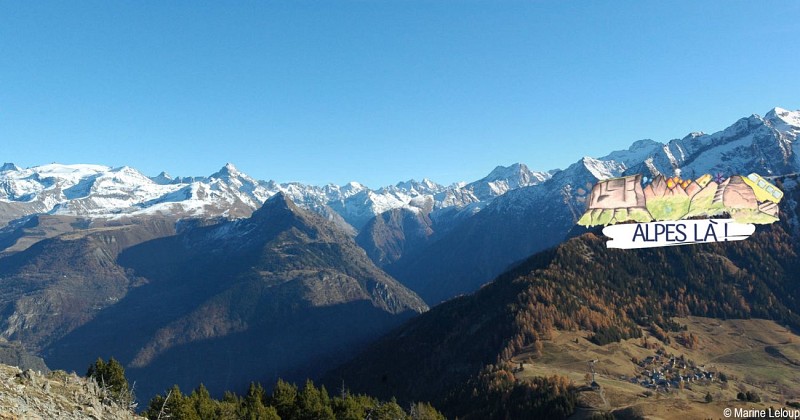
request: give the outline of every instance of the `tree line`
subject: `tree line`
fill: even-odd
[[[412,403],[405,409],[398,404],[396,400],[382,401],[368,395],[351,393],[341,388],[339,395],[331,396],[324,386],[317,387],[310,379],[301,387],[279,379],[270,393],[261,384],[251,383],[245,395],[238,395],[233,392],[225,392],[220,399],[213,398],[202,383],[188,394],[184,394],[176,384],[164,393],[154,396],[141,414],[151,420],[232,420],[236,419],[263,420],[445,420],[444,416],[427,402]],[[111,357],[107,362],[100,358],[88,368],[86,376],[94,380],[117,403],[133,406],[134,394],[125,376],[123,366]]]

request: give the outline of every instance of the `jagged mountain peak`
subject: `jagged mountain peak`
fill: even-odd
[[[210,176],[210,178],[233,178],[237,177],[241,175],[241,173],[233,164],[229,162],[224,165],[221,169]]]
[[[311,227],[327,221],[321,217],[315,218],[316,214],[298,207],[294,202],[289,195],[282,191],[279,191],[265,201],[261,207],[254,211],[249,219],[244,220],[245,223],[255,223],[259,224],[264,223],[271,224],[278,223],[282,224],[287,222],[293,224],[298,222],[307,227]]]
[[[132,167],[127,165],[116,167],[111,169],[112,172],[124,172],[131,173],[136,172],[134,173],[139,173],[139,171]]]
[[[401,189],[405,189],[407,190],[413,188],[415,184],[417,184],[416,180],[412,178],[406,181],[399,182],[393,186],[396,188]]]
[[[635,150],[639,150],[647,148],[651,148],[661,144],[655,140],[649,139],[641,139],[633,142],[628,150],[632,151]]]
[[[601,158],[585,157],[539,184],[513,190],[499,197],[416,254],[393,263],[390,272],[409,284],[429,301],[436,302],[473,290],[509,265],[531,253],[559,243],[567,236],[585,210],[589,192],[598,180],[639,173],[649,176],[659,174],[671,177],[678,169],[685,179],[698,177],[706,173],[730,175],[756,173],[778,175],[800,172],[800,143],[795,141],[798,131],[787,124],[755,116],[740,119],[725,129],[709,134],[696,133],[664,143],[647,140],[636,142],[626,150],[616,151]],[[775,117],[788,118],[794,113],[775,111]]]
[[[529,169],[526,164],[520,163],[515,163],[508,166],[504,166],[500,165],[496,166],[483,180],[488,181],[492,181],[496,180],[505,179],[515,176],[520,176],[521,174],[530,173]]]
[[[257,212],[261,212],[288,211],[294,213],[299,211],[298,208],[288,194],[287,194],[282,191],[279,191],[267,199]]]
[[[532,171],[524,164],[518,162],[508,166],[496,166],[486,177],[466,185],[461,189],[472,194],[476,201],[487,202],[494,198],[502,195],[511,190],[523,187],[539,184],[550,178],[551,174],[547,172],[538,172]]]
[[[624,165],[627,167],[642,161],[653,154],[658,150],[663,147],[663,144],[650,139],[643,139],[635,141],[628,149],[615,151],[598,159],[601,161],[615,161]]]
[[[622,162],[618,162],[614,160],[607,160],[597,159],[587,156],[582,158],[581,163],[594,177],[600,180],[617,177],[621,175],[626,168],[625,164]]]
[[[93,311],[83,326],[47,347],[53,366],[71,370],[84,364],[85,352],[101,349],[101,353],[118,355],[134,379],[145,385],[140,392],[148,397],[175,382],[182,386],[203,382],[214,392],[247,385],[254,372],[272,372],[283,377],[293,374],[324,358],[325,363],[338,363],[348,356],[347,350],[361,345],[413,315],[429,309],[419,297],[377,268],[351,238],[337,228],[332,221],[295,206],[287,193],[278,190],[250,217],[204,225],[188,226],[177,234],[146,241],[126,249],[108,265],[121,273],[134,273],[148,284],[101,311]],[[163,374],[164,365],[174,366],[192,376],[170,377]],[[236,370],[219,360],[243,360]],[[324,332],[312,335],[313,346],[308,344],[310,330]],[[147,311],[137,310],[145,302],[152,302]],[[70,250],[81,248],[51,240]],[[132,321],[118,324],[119,316]],[[183,351],[189,343],[193,346],[191,351]],[[141,324],[155,327],[144,330]],[[81,250],[81,255],[95,254]]]
[[[426,178],[421,181],[411,180],[375,190],[357,182],[319,187],[298,183],[283,183],[256,181],[229,163],[208,177],[173,177],[165,173],[146,178],[132,168],[114,168],[98,165],[68,165],[55,163],[25,169],[6,163],[0,171],[0,201],[11,204],[0,209],[0,225],[31,214],[50,212],[96,218],[111,218],[134,214],[168,214],[180,217],[217,217],[238,218],[248,216],[276,192],[283,191],[300,207],[312,210],[329,219],[338,218],[342,224],[359,229],[371,218],[387,210],[409,206],[414,199],[423,196],[433,199],[431,218],[455,223],[454,215],[468,208],[473,215],[496,198],[512,190],[541,184],[557,175],[559,188],[571,183],[569,169],[559,175],[558,171],[538,172],[521,163],[495,167],[489,174],[478,181],[442,186]],[[800,146],[795,140],[800,131],[800,112],[775,107],[763,118],[756,115],[741,119],[724,130],[712,134],[692,133],[683,138],[661,143],[648,139],[636,141],[626,149],[615,151],[598,159],[592,158],[581,159],[578,164],[580,183],[635,172],[650,173],[654,168],[658,173],[670,174],[680,167],[687,175],[707,170],[729,173],[746,169],[771,173],[782,173],[795,168],[795,161],[800,162],[794,149]]]
[[[347,194],[353,194],[369,189],[361,183],[355,181],[351,181],[338,188],[344,193]]]
[[[765,118],[784,117],[788,117],[800,113],[800,110],[796,110],[794,111],[779,107],[776,106],[769,111],[765,114]]]
[[[167,215],[179,218],[209,218],[224,217],[230,219],[247,217],[278,191],[285,192],[298,207],[311,210],[330,220],[335,220],[344,229],[353,233],[373,217],[387,210],[411,206],[417,208],[423,196],[431,211],[453,207],[456,211],[446,212],[445,218],[468,206],[473,206],[470,214],[509,190],[538,183],[550,177],[549,173],[532,172],[522,163],[499,168],[487,179],[445,187],[425,178],[420,182],[415,180],[374,190],[356,181],[341,185],[330,184],[320,187],[295,182],[281,183],[255,180],[228,163],[210,176],[174,177],[165,172],[153,177],[145,176],[132,167],[112,168],[108,166],[54,163],[25,169],[9,165],[0,174],[0,201],[11,204],[6,208],[0,202],[0,226],[30,214],[47,213],[104,219],[134,216]]]
[[[764,119],[773,122],[777,122],[785,124],[795,128],[800,128],[800,110],[793,111],[785,109],[778,107],[776,107],[771,110],[765,115]]]
[[[165,171],[163,171],[154,177],[150,177],[151,180],[157,184],[162,185],[167,185],[173,183],[175,180],[170,174]]]
[[[379,189],[382,191],[387,191],[398,190],[410,192],[417,192],[421,193],[430,192],[437,192],[443,188],[442,186],[428,178],[423,178],[420,182],[415,179],[410,179],[406,181],[398,183],[391,187],[386,187]]]
[[[9,171],[19,171],[22,169],[13,163],[7,162],[0,166],[0,172]]]
[[[685,141],[689,141],[703,136],[707,134],[699,130],[699,132],[692,132],[688,134],[682,139],[680,140]]]
[[[118,179],[122,181],[128,180],[126,177],[132,177],[136,178],[139,183],[147,184],[153,182],[151,178],[146,176],[136,169],[127,165],[115,168],[105,173],[100,174],[101,177],[106,176],[110,176]]]

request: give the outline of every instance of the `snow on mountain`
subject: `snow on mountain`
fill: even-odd
[[[406,191],[418,194],[433,194],[444,189],[444,187],[424,177],[421,182],[412,179],[407,181],[398,183],[394,186],[386,187],[381,190],[389,190]]]
[[[671,176],[677,168],[685,178],[699,176],[705,173],[719,173],[730,175],[755,171],[765,175],[795,172],[799,170],[797,135],[800,130],[800,111],[787,111],[776,107],[763,117],[756,115],[741,119],[726,129],[712,134],[692,133],[683,138],[669,141],[651,154],[649,163],[642,162],[637,165],[629,165],[629,172],[637,171],[647,174],[656,171]]]
[[[284,193],[300,206],[315,211],[353,234],[376,215],[393,209],[402,208],[429,213],[436,210],[452,207],[459,209],[470,207],[470,213],[482,207],[481,203],[487,202],[511,189],[538,182],[549,174],[529,171],[525,165],[517,164],[507,168],[498,166],[487,178],[469,184],[463,183],[445,187],[427,179],[420,181],[411,180],[375,190],[354,181],[341,186],[331,184],[320,187],[293,182],[280,184],[273,181],[259,181],[243,173],[230,163],[208,177],[173,177],[165,172],[150,178],[129,167],[114,168],[100,165],[50,164],[23,169],[7,162],[0,171],[0,226],[18,218],[37,213],[79,216],[94,218],[117,218],[125,216],[168,215],[179,217],[245,217],[278,192]]]
[[[478,213],[463,219],[443,235],[434,213],[431,217],[437,235],[420,249],[405,253],[387,268],[392,275],[417,292],[431,304],[460,294],[472,292],[521,259],[559,243],[572,233],[586,232],[575,224],[585,210],[590,192],[597,180],[637,173],[647,176],[656,172],[671,176],[679,169],[684,179],[710,173],[722,172],[726,176],[756,172],[766,175],[800,172],[796,138],[800,112],[775,109],[763,117],[755,115],[742,119],[725,129],[713,134],[695,133],[665,143],[643,140],[633,143],[628,149],[613,152],[600,158],[584,157],[563,170],[549,174],[550,178],[540,183],[511,190],[489,202]]]
[[[19,201],[25,201],[57,183],[60,184],[61,190],[73,187],[80,182],[111,169],[108,167],[96,165],[65,165],[51,164],[29,169],[20,169],[10,162],[3,166],[4,170],[0,183],[0,199]]]
[[[697,132],[691,133],[683,138],[661,143],[650,140],[640,140],[633,143],[629,149],[616,151],[600,158],[585,157],[564,170],[552,173],[550,179],[528,188],[519,188],[488,205],[487,210],[499,214],[516,211],[531,206],[541,206],[545,203],[558,202],[574,214],[584,212],[587,195],[596,181],[631,174],[640,173],[650,176],[661,174],[672,177],[678,169],[684,178],[698,177],[706,173],[721,173],[726,176],[756,172],[766,175],[776,175],[800,172],[800,144],[796,142],[800,127],[800,111],[789,111],[776,107],[763,117],[756,115],[741,119],[723,130],[712,134]],[[550,215],[552,220],[558,215]]]
[[[800,112],[787,110],[777,107],[771,110],[765,115],[764,119],[769,122],[776,129],[782,132],[789,132],[796,138],[797,133],[800,131]]]
[[[170,176],[167,172],[163,171],[160,174],[154,177],[150,177],[151,180],[157,184],[162,185],[167,185],[173,183],[174,179],[174,178]]]
[[[130,167],[123,167],[104,171],[99,171],[92,175],[86,176],[70,187],[61,189],[66,200],[58,203],[51,213],[58,214],[81,215],[102,215],[110,212],[124,212],[133,210],[135,204],[142,201],[152,200],[168,192],[168,188],[155,184],[147,177]]]
[[[0,227],[13,220],[35,213],[47,213],[102,218],[156,214],[172,215],[178,217],[246,217],[273,195],[281,191],[300,206],[314,211],[352,232],[359,230],[373,217],[386,211],[401,208],[425,212],[438,225],[453,224],[483,210],[499,197],[506,197],[494,207],[530,205],[536,196],[563,200],[578,211],[586,192],[596,180],[634,173],[673,175],[678,168],[685,178],[719,172],[727,175],[755,171],[766,175],[800,172],[800,144],[796,141],[800,128],[800,112],[775,108],[762,117],[755,115],[741,119],[726,129],[713,134],[692,133],[683,138],[661,143],[650,140],[639,140],[625,150],[616,151],[600,158],[585,157],[563,171],[535,172],[522,163],[497,167],[481,180],[444,186],[427,179],[420,181],[411,180],[374,190],[354,181],[341,186],[331,184],[323,186],[255,180],[229,164],[207,177],[173,177],[164,172],[154,177],[147,177],[131,167],[112,168],[107,166],[51,164],[22,169],[9,162],[0,167]]]
[[[534,185],[516,188],[494,200],[477,204],[485,220],[493,215],[498,220],[509,220],[520,214],[528,214],[534,209],[538,209],[536,218],[553,230],[555,237],[566,233],[585,209],[586,201],[594,184],[599,180],[639,173],[649,176],[660,174],[671,176],[678,170],[685,179],[696,177],[706,173],[721,173],[725,176],[755,172],[766,175],[776,175],[800,172],[800,144],[796,141],[800,128],[800,112],[775,108],[762,117],[755,115],[741,119],[725,129],[712,134],[697,132],[663,143],[647,140],[636,141],[628,149],[616,151],[599,158],[585,157],[563,170],[551,172],[547,179]],[[465,207],[459,215],[463,216],[469,207]],[[438,222],[435,211],[430,217]]]
[[[535,185],[544,181],[550,177],[550,173],[531,171],[525,164],[517,163],[507,167],[498,166],[488,175],[482,179],[466,185],[464,188],[472,192],[479,201],[485,201],[504,194],[510,190],[531,185]]]
[[[156,181],[129,167],[112,168],[99,165],[78,165],[50,164],[24,169],[11,170],[0,173],[0,208],[7,209],[22,206],[29,210],[22,213],[44,213],[93,217],[116,217],[120,215],[152,214],[159,212],[180,215],[205,215],[206,207],[224,203],[213,216],[222,214],[237,202],[244,202],[246,207],[255,207],[257,198],[267,195],[255,196],[252,191],[252,182],[246,178],[239,179],[230,176],[223,180],[211,177],[206,182],[182,183],[168,183],[165,173]],[[9,222],[13,216],[25,216],[0,211],[0,222]]]
[[[663,144],[649,139],[645,139],[634,142],[629,149],[623,150],[615,151],[599,159],[602,161],[614,161],[627,167],[631,166],[637,163],[641,163],[646,159],[654,154],[659,148],[663,147]]]
[[[582,161],[585,167],[593,176],[599,180],[618,177],[623,173],[626,168],[625,164],[614,160],[601,160],[588,157],[584,157]]]

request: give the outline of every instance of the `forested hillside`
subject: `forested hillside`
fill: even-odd
[[[787,204],[785,221],[760,229],[747,241],[629,251],[605,248],[605,239],[590,233],[571,239],[559,246],[531,257],[472,295],[451,300],[414,319],[370,348],[367,352],[327,376],[328,381],[344,381],[358,390],[369,390],[377,395],[395,395],[401,399],[429,398],[449,415],[462,416],[471,412],[471,394],[500,372],[509,370],[508,361],[522,350],[541,353],[543,344],[554,330],[587,330],[591,341],[602,344],[639,336],[645,331],[657,337],[679,327],[670,317],[695,315],[717,318],[767,318],[800,330],[799,304],[800,284],[795,278],[800,262],[792,235],[794,210]]]

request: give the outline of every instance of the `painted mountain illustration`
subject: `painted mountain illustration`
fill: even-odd
[[[770,224],[778,221],[778,205],[784,193],[777,187],[756,173],[752,173],[746,177],[734,176],[724,179],[720,175],[715,182],[710,174],[706,174],[694,180],[684,180],[677,176],[668,178],[658,174],[651,182],[640,174],[600,181],[593,188],[587,204],[587,210],[577,223],[582,226],[607,225],[628,222],[643,222],[686,219],[699,217],[728,216],[740,223]]]

